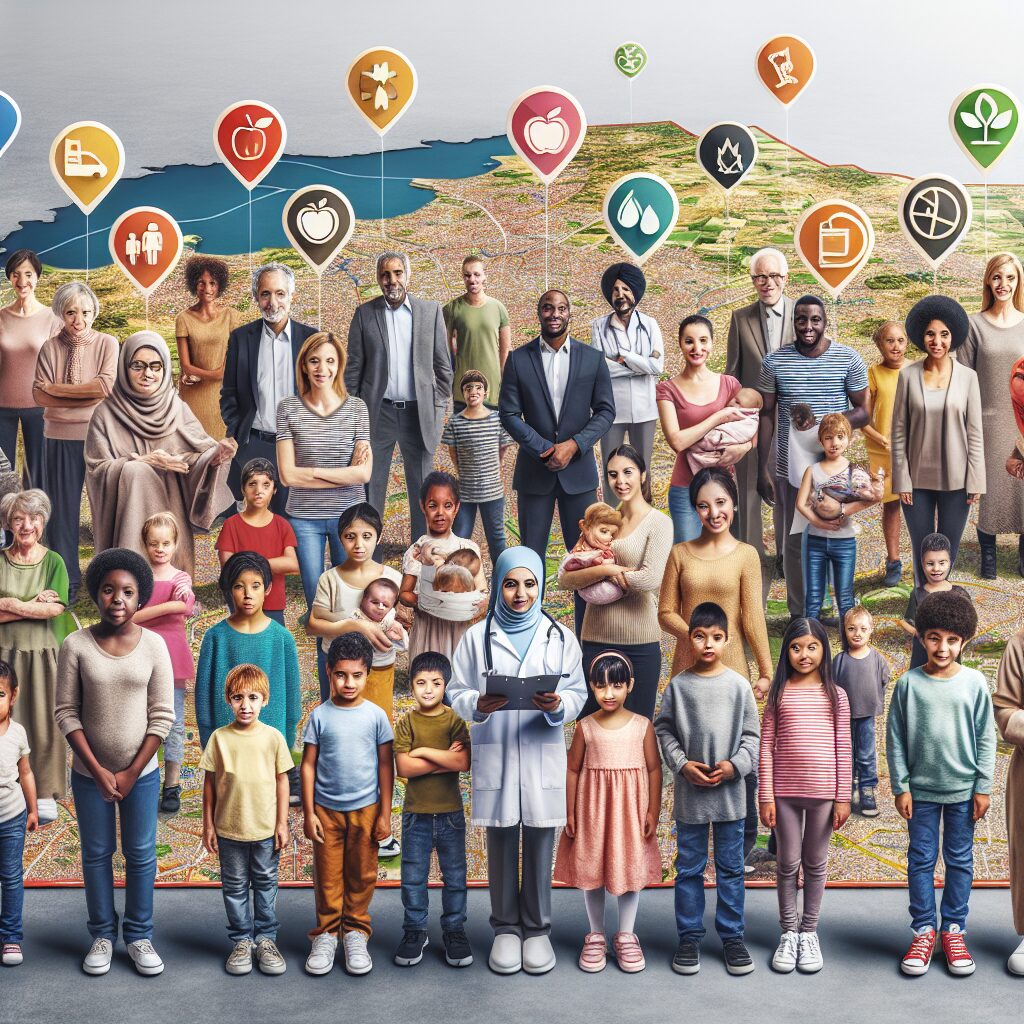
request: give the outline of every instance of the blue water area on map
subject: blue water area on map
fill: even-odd
[[[44,263],[61,268],[95,267],[109,264],[108,234],[116,218],[132,207],[147,205],[165,210],[177,220],[184,236],[199,235],[198,251],[228,255],[250,252],[248,192],[220,162],[208,166],[176,165],[154,170],[138,178],[120,180],[89,218],[87,262],[86,218],[74,204],[57,209],[53,222],[28,222],[2,239],[7,253],[23,247],[37,251]],[[358,219],[381,218],[381,160],[379,152],[341,157],[283,156],[271,172],[252,193],[252,250],[289,245],[282,229],[282,208],[293,191],[306,185],[325,184],[337,188],[349,198]],[[460,143],[427,142],[422,147],[385,152],[383,217],[392,217],[413,212],[433,200],[435,192],[409,184],[415,178],[464,178],[480,175],[499,166],[493,158],[513,153],[506,135]]]

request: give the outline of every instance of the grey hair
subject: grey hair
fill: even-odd
[[[63,318],[65,312],[74,300],[81,298],[85,298],[92,304],[95,316],[99,315],[100,305],[97,295],[88,285],[81,281],[71,281],[60,285],[55,292],[51,304],[51,309],[59,318]]]
[[[789,270],[788,261],[785,255],[777,248],[766,247],[759,250],[752,255],[749,264],[750,271],[753,272],[756,265],[760,260],[766,257],[775,257],[781,264],[783,273],[788,274]]]
[[[390,260],[400,260],[403,264],[407,283],[411,276],[411,271],[410,262],[407,254],[395,251],[387,251],[382,253],[377,257],[376,266],[376,276],[379,278],[383,264]]]
[[[279,262],[270,262],[257,267],[252,274],[251,288],[254,299],[258,297],[260,278],[267,272],[281,272],[287,278],[290,294],[294,296],[296,289],[296,284],[294,272],[289,266]]]
[[[44,529],[50,519],[52,508],[50,500],[44,491],[37,489],[28,489],[19,492],[6,494],[0,500],[0,521],[6,529],[10,527],[10,520],[18,510],[29,516],[42,515]]]

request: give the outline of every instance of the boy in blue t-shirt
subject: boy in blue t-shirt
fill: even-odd
[[[312,946],[304,968],[313,975],[329,974],[333,967],[339,932],[343,933],[345,968],[349,974],[365,974],[373,968],[366,942],[372,933],[369,909],[377,878],[378,842],[390,836],[394,776],[392,728],[384,711],[363,697],[372,663],[373,647],[361,633],[345,633],[333,639],[327,657],[331,699],[313,709],[303,732],[304,750],[301,766],[304,833],[313,843],[317,926],[311,931]]]

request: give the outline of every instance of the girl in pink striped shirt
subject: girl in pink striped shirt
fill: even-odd
[[[845,693],[832,681],[831,653],[825,628],[815,619],[798,618],[792,621],[784,635],[781,655],[767,699],[761,734],[759,782],[759,810],[762,824],[777,831],[777,887],[782,935],[771,965],[778,972],[817,972],[823,965],[816,929],[824,888],[831,834],[845,823],[850,814],[852,775],[849,702]],[[797,912],[797,876],[802,866],[804,883],[802,916]]]

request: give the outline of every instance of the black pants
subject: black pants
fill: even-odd
[[[601,643],[592,641],[582,641],[583,672],[589,681],[591,664],[597,655],[605,651],[616,651],[629,659],[633,667],[635,684],[633,691],[626,697],[625,708],[652,721],[657,701],[662,661],[660,644],[656,642],[630,645]],[[591,690],[579,718],[584,717],[598,711],[598,705]]]
[[[276,441],[269,441],[269,435],[259,435],[252,431],[247,442],[239,446],[229,470],[228,485],[237,498],[242,499],[241,473],[246,463],[252,459],[259,458],[267,459],[277,470]],[[278,515],[287,516],[286,507],[289,489],[278,482],[270,506],[271,510]],[[228,509],[229,514],[235,510]]]
[[[970,506],[967,502],[967,492],[963,489],[948,492],[913,488],[913,505],[902,504],[902,508],[909,532],[914,562],[914,577],[916,585],[923,585],[924,579],[921,564],[920,547],[924,537],[933,532],[944,534],[950,541],[950,552],[951,568],[955,563],[961,538],[969,516]]]
[[[0,449],[7,457],[13,469],[16,465],[16,459],[18,426],[20,422],[24,443],[25,462],[22,476],[26,488],[46,489],[47,483],[45,472],[45,449],[43,431],[43,408],[34,406],[30,408],[0,408]]]
[[[52,511],[47,530],[48,545],[60,555],[66,566],[69,582],[69,595],[76,595],[81,580],[79,556],[80,527],[82,494],[85,478],[84,441],[64,440],[45,438],[46,492],[51,501]]]
[[[491,906],[490,924],[495,934],[516,934],[522,939],[551,934],[551,877],[555,827],[533,827],[516,824],[508,827],[486,827],[488,878]],[[520,835],[522,839],[522,853],[520,859]]]

